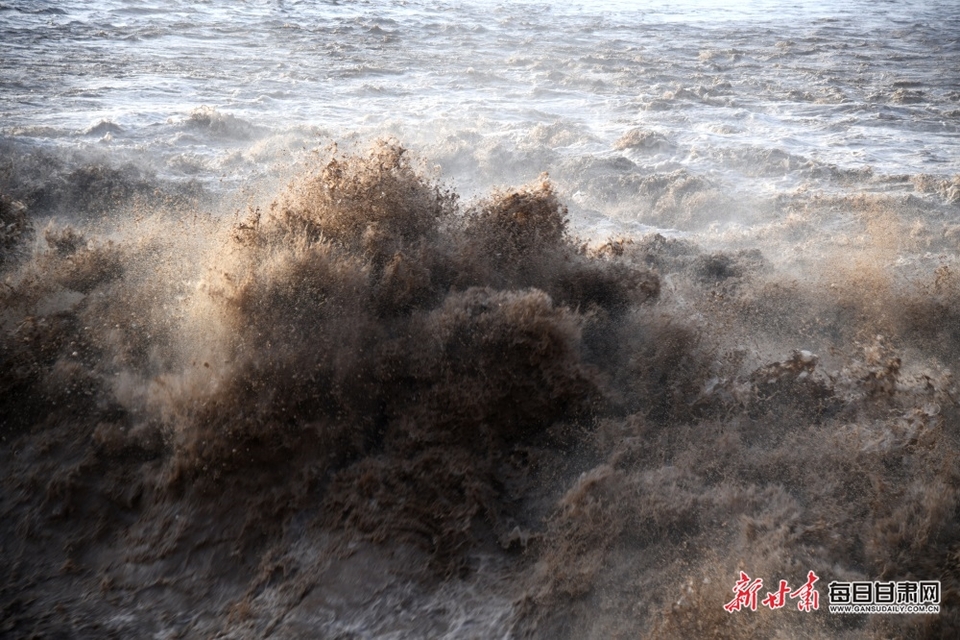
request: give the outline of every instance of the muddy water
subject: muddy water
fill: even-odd
[[[2,196],[0,342],[0,555],[11,570],[0,588],[0,633],[7,636],[306,637],[828,637],[949,636],[958,628],[958,391],[952,376],[960,349],[960,153],[960,13],[949,2],[888,3],[646,3],[305,3],[0,3],[0,189]],[[940,615],[830,615],[826,584],[836,580],[941,580]],[[761,597],[782,579],[797,587],[815,570],[822,608],[725,612],[740,571],[765,579]]]

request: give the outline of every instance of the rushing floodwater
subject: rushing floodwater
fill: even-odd
[[[0,574],[0,637],[441,638],[960,637],[960,394],[954,376],[960,361],[960,10],[955,0],[538,2],[240,1],[0,1]],[[940,580],[942,613],[928,616],[834,615],[826,611],[827,583]],[[741,570],[773,586],[818,575],[822,610],[724,611]]]
[[[4,49],[0,71],[2,135],[40,146],[92,148],[113,158],[135,159],[168,176],[209,179],[260,169],[281,149],[360,136],[394,135],[441,166],[454,182],[462,174],[491,183],[522,182],[548,170],[571,195],[589,185],[588,166],[619,176],[682,168],[738,189],[787,189],[845,170],[873,172],[865,188],[904,175],[960,173],[960,12],[951,1],[909,2],[755,2],[734,10],[719,2],[656,3],[596,2],[582,4],[363,2],[102,2],[3,2],[0,13]],[[586,202],[602,212],[595,193]],[[643,135],[623,139],[633,129]]]

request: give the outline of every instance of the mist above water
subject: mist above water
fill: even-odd
[[[111,3],[87,5],[4,2],[0,22],[8,54],[0,63],[0,282],[0,554],[10,573],[0,587],[1,635],[297,637],[772,637],[943,637],[958,629],[958,393],[952,372],[960,352],[958,108],[958,14],[945,3],[752,5],[519,4]],[[810,570],[830,580],[941,580],[943,612],[936,616],[851,616],[785,611],[723,612],[739,572],[799,585]]]

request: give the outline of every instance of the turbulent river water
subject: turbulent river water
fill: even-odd
[[[0,1],[0,559],[0,635],[7,637],[663,637],[950,637],[960,629],[960,395],[953,377],[960,347],[960,9],[949,0],[588,2],[191,1]],[[829,582],[940,581],[939,614],[839,614],[828,611]],[[821,606],[727,610],[741,572],[764,580],[760,600],[782,579],[797,589],[814,571]]]

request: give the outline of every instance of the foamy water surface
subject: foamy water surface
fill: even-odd
[[[454,3],[386,2],[101,2],[6,2],[0,5],[0,28],[5,50],[0,71],[3,136],[32,145],[89,149],[117,161],[130,160],[151,166],[163,176],[209,180],[258,173],[285,151],[335,140],[392,134],[443,168],[446,177],[467,189],[522,182],[548,170],[566,193],[587,209],[603,214],[610,199],[629,212],[631,193],[609,180],[683,169],[718,182],[724,190],[784,191],[815,182],[820,189],[850,185],[849,172],[856,172],[856,188],[913,190],[903,176],[960,174],[960,13],[951,1],[927,0],[903,2],[753,2],[734,9],[721,2]]]
[[[954,0],[543,2],[236,1],[0,0],[0,567],[0,637],[435,638],[960,637],[960,391],[954,378],[960,355],[960,12]],[[839,616],[826,611],[827,583],[940,580],[943,611],[927,616]],[[725,612],[741,570],[772,585],[820,576],[821,608]]]

